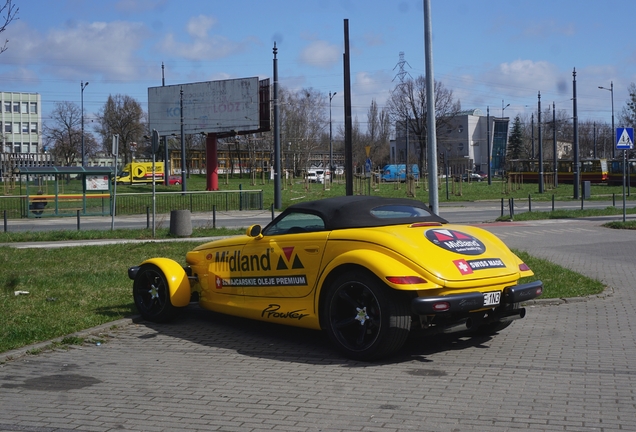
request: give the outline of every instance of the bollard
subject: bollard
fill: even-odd
[[[170,214],[170,235],[178,237],[187,237],[192,235],[192,231],[191,214],[190,210],[172,210]]]
[[[239,210],[243,211],[243,197],[242,188],[242,184],[239,184]]]
[[[552,212],[556,211],[555,210],[555,196],[556,195],[552,194]]]
[[[581,195],[581,208],[579,209],[583,210],[584,208],[584,198],[585,194],[583,192]]]
[[[147,222],[146,229],[150,229],[150,210],[148,205],[146,208],[146,212]]]
[[[514,218],[514,198],[510,198],[509,201],[509,207],[511,222]]]
[[[213,229],[216,229],[216,205],[213,205],[212,211],[213,219]]]
[[[80,210],[77,210],[77,230],[80,231]]]
[[[8,232],[7,214],[7,212],[5,209],[3,213],[4,225],[4,232]]]
[[[528,194],[528,206],[529,210],[527,211],[531,212],[532,211],[531,194]]]
[[[273,203],[271,206],[271,217],[273,221],[275,217],[275,212],[274,205]]]
[[[614,207],[616,207],[615,193],[612,193],[613,208]]]
[[[504,215],[504,198],[501,198],[501,217],[505,216]]]

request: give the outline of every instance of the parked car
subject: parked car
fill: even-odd
[[[472,173],[466,173],[461,176],[462,181],[466,182],[467,181],[474,181],[481,182],[483,179],[481,175],[475,172],[470,172]]]
[[[382,181],[391,182],[397,181],[402,182],[406,181],[406,164],[390,164],[383,167],[378,179],[378,180]],[[409,173],[415,180],[419,180],[419,170],[418,165],[414,164],[410,167]]]
[[[431,212],[425,203],[410,199],[363,196],[342,196],[291,205],[263,229],[260,225],[249,226],[246,235],[207,242],[186,253],[186,267],[169,258],[152,258],[128,269],[128,277],[133,280],[132,293],[136,307],[144,319],[157,322],[168,321],[178,309],[196,301],[202,308],[230,315],[293,326],[324,330],[338,350],[350,358],[369,361],[392,355],[404,345],[411,331],[440,332],[477,332],[483,334],[494,334],[527,314],[520,302],[542,295],[542,281],[519,284],[519,278],[534,275],[529,267],[492,233],[473,226],[451,224]]]
[[[168,184],[171,185],[181,185],[182,183],[182,176],[170,175],[168,179]]]

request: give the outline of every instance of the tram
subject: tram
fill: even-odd
[[[580,162],[580,181],[587,181],[598,184],[607,183],[609,178],[608,160],[604,159],[582,159]],[[526,183],[534,183],[538,182],[539,174],[539,162],[535,159],[517,159],[507,161],[506,169],[508,173],[516,177],[520,181]],[[574,164],[573,160],[564,160],[557,160],[557,167],[558,179],[560,183],[572,183],[574,176]],[[548,175],[553,174],[553,160],[543,160],[543,171],[544,175]]]
[[[609,173],[608,184],[613,185],[623,185],[623,159],[618,160],[611,160],[609,167]],[[629,180],[626,184],[632,185],[636,185],[636,160],[630,158],[626,167],[626,175]]]

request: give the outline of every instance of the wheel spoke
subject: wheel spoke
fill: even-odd
[[[355,299],[350,296],[349,292],[345,290],[341,290],[339,293],[339,297],[344,300],[350,305],[355,308],[361,308],[363,305]]]

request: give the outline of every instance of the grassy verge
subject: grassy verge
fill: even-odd
[[[127,276],[127,268],[151,257],[160,256],[172,258],[183,264],[186,252],[193,247],[192,242],[172,242],[168,243],[149,243],[78,247],[57,249],[17,249],[0,246],[0,352],[59,337],[136,314],[131,292],[132,283]],[[535,277],[544,281],[546,288],[543,298],[556,298],[591,295],[601,292],[603,288],[601,283],[547,262],[517,251],[535,272]],[[62,344],[76,344],[81,342],[72,337]],[[29,294],[14,295],[16,291],[23,291]]]
[[[0,247],[0,352],[65,335],[132,315],[135,311],[131,293],[131,282],[127,276],[127,268],[151,257],[164,256],[183,262],[185,255],[193,246],[190,242],[148,243],[33,250]],[[29,294],[14,295],[21,290]]]
[[[572,210],[536,211],[526,212],[515,214],[513,219],[508,214],[495,219],[498,221],[527,221],[553,219],[569,219],[600,216],[614,216],[623,214],[623,209],[615,207],[608,207],[604,209]],[[636,229],[636,221],[614,221],[606,223],[602,226],[615,229]],[[625,214],[636,214],[636,208],[626,208]]]
[[[541,298],[545,299],[556,298],[565,298],[582,297],[602,293],[605,287],[600,281],[585,276],[557,265],[546,260],[534,257],[525,252],[517,250],[513,250],[535,273],[534,277],[525,278],[520,282],[525,283],[540,279],[544,285],[544,292]]]
[[[51,241],[88,240],[111,239],[129,239],[148,240],[152,239],[152,230],[148,229],[117,229],[115,230],[61,230],[34,232],[29,231],[23,232],[0,232],[0,243]],[[239,229],[194,227],[192,237],[206,237],[223,236],[243,234],[246,230]],[[168,228],[160,228],[155,230],[155,239],[166,239],[173,238],[170,234]]]

